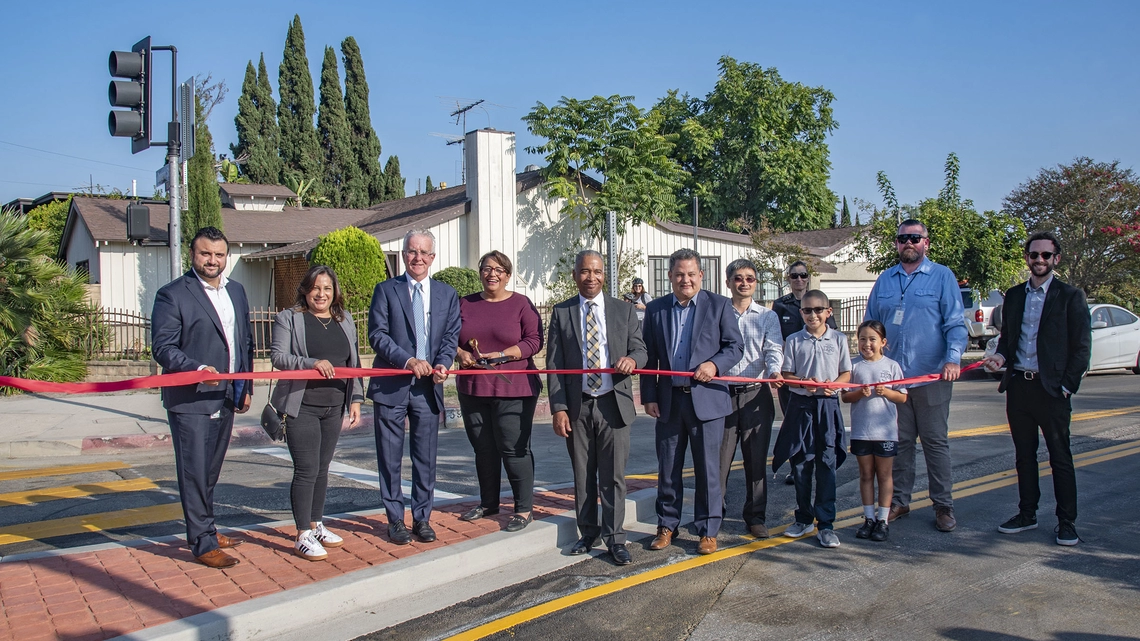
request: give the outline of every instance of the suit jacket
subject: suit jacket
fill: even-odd
[[[1062,387],[1075,394],[1089,365],[1091,354],[1091,321],[1084,291],[1059,281],[1055,276],[1046,293],[1037,338],[1037,352],[1039,376],[1046,391],[1054,397],[1063,397]],[[1004,357],[1006,369],[999,386],[999,393],[1006,390],[1015,369],[1022,369],[1016,361],[1016,353],[1021,334],[1027,294],[1025,282],[1006,291],[1001,331],[996,351]]]
[[[672,319],[673,295],[662,296],[651,302],[645,311],[643,334],[648,356],[646,368],[676,371],[693,371],[706,360],[716,364],[717,374],[724,374],[743,358],[743,340],[729,299],[701,289],[695,298],[696,306],[689,363],[672,363],[671,347],[674,334]],[[692,382],[692,400],[697,417],[704,422],[729,415],[732,409],[727,384],[716,380],[705,383]],[[658,402],[661,421],[669,421],[672,390],[672,378],[668,376],[642,375],[640,387],[642,403]]]
[[[547,367],[553,369],[585,369],[582,352],[584,344],[582,332],[581,296],[575,296],[553,307],[546,356]],[[646,363],[647,355],[635,307],[609,295],[603,294],[607,343],[609,360],[603,367],[612,367],[623,357],[631,357],[639,369]],[[551,412],[566,411],[571,422],[577,420],[582,406],[582,375],[561,375],[549,374],[547,380]],[[613,388],[623,423],[612,427],[623,427],[632,423],[636,415],[636,409],[633,401],[631,376],[614,373]]]
[[[189,272],[161,288],[156,295],[152,313],[152,349],[154,358],[166,373],[197,371],[203,365],[213,366],[218,372],[229,373],[229,352],[219,316],[194,271]],[[236,386],[222,384],[215,388],[193,385],[162,388],[163,406],[171,413],[212,414],[223,408],[228,389]],[[228,279],[226,290],[233,304],[235,315],[235,372],[251,372],[254,348],[249,320],[249,306],[242,284]],[[250,394],[253,385],[250,381],[234,381],[242,385],[242,397]],[[244,406],[244,398],[234,398],[235,405]]]
[[[380,283],[375,288],[370,307],[368,330],[369,341],[375,352],[374,368],[404,369],[408,360],[416,355],[412,310],[407,275],[403,274]],[[445,283],[432,279],[430,289],[430,315],[428,360],[433,367],[440,366],[450,369],[455,358],[460,326],[459,305],[456,291]],[[405,405],[415,377],[409,373],[405,376],[374,377],[370,379],[367,395],[376,403],[391,407]],[[440,412],[444,406],[442,384],[434,385],[435,412]],[[425,378],[419,384],[430,384],[430,380]]]
[[[273,366],[280,370],[295,370],[312,369],[318,360],[308,355],[304,313],[286,309],[276,313],[272,337],[271,358]],[[277,410],[293,417],[298,415],[308,380],[278,380],[271,394],[271,402]],[[337,324],[344,333],[350,345],[350,358],[348,367],[360,367],[358,336],[354,321],[349,313],[345,310],[343,320]],[[364,383],[359,379],[348,379],[345,394],[345,405],[363,401]]]

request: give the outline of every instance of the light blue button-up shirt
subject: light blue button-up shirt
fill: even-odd
[[[901,264],[887,269],[878,278],[869,296],[864,320],[879,320],[887,330],[888,356],[898,362],[907,377],[941,372],[946,363],[959,364],[968,342],[968,331],[965,322],[963,301],[956,278],[949,268],[925,258],[911,275],[907,275]]]
[[[687,371],[690,359],[693,330],[692,322],[695,318],[696,295],[686,305],[682,305],[674,294],[672,308],[673,338],[671,348],[671,365],[675,371]],[[691,386],[692,378],[675,376],[672,381],[673,386]]]
[[[1033,288],[1029,282],[1026,283],[1026,299],[1019,341],[1016,347],[1016,361],[1017,369],[1033,372],[1039,371],[1037,341],[1044,302],[1050,285],[1053,279],[1052,273],[1047,280],[1038,288]]]

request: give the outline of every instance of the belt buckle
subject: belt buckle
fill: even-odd
[[[1037,376],[1037,372],[1023,371],[1022,374],[1024,379],[1028,381],[1034,380]]]

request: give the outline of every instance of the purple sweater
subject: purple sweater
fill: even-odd
[[[481,354],[492,356],[512,346],[517,346],[521,350],[522,359],[501,364],[495,369],[504,372],[510,383],[495,375],[456,376],[457,392],[473,396],[510,398],[537,396],[542,388],[537,375],[511,374],[512,371],[536,370],[532,357],[543,347],[543,335],[541,319],[538,312],[528,297],[515,293],[505,300],[494,302],[485,301],[479,292],[460,299],[461,330],[459,336],[459,347],[472,352],[469,342],[473,337],[477,340]]]

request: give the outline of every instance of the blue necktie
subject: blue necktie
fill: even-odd
[[[427,360],[428,355],[427,342],[427,336],[425,318],[425,312],[422,293],[422,283],[416,282],[414,285],[412,299],[413,320],[415,324],[416,344],[416,358],[420,360]]]

